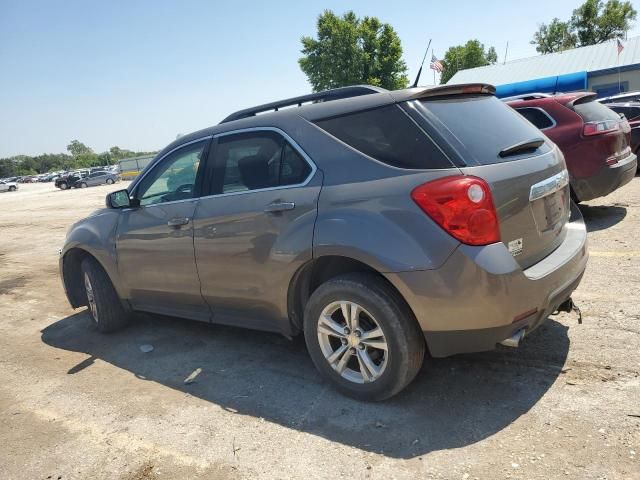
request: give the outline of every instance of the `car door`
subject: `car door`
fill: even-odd
[[[317,201],[322,182],[322,176],[308,156],[283,132],[273,129],[253,129],[249,131],[226,133],[216,137],[213,178],[208,196],[201,198],[196,210],[194,247],[203,296],[211,307],[214,322],[268,330],[285,331],[287,319],[287,295],[290,279],[301,265],[311,259],[313,231],[317,210]]]
[[[99,171],[101,172],[95,172],[95,173],[90,176],[92,176],[91,180],[91,184],[95,186],[96,185],[101,185],[105,183],[106,181],[107,176],[106,172]]]
[[[210,319],[210,311],[200,292],[200,284],[194,258],[193,241],[193,218],[200,191],[201,179],[210,139],[208,138],[179,147],[166,155],[136,183],[131,192],[134,203],[139,202],[139,207],[124,210],[119,220],[116,243],[119,272],[128,289],[134,309],[207,321]]]

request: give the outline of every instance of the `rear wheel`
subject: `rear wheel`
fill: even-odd
[[[106,181],[106,183],[110,185],[114,183],[114,180],[110,178],[109,177]]]
[[[115,331],[124,327],[128,322],[128,316],[122,305],[121,301],[107,274],[97,262],[91,258],[87,258],[82,261],[81,268],[87,303],[93,322],[97,330],[105,333]]]
[[[14,186],[10,186],[9,189],[10,193],[12,191],[16,191],[16,187]]]
[[[66,190],[68,187],[67,183],[65,182],[63,182],[59,184],[59,188],[62,190]]]
[[[312,359],[321,374],[343,393],[361,400],[383,400],[397,394],[413,380],[422,365],[425,351],[424,338],[413,317],[396,293],[385,282],[373,275],[365,274],[350,274],[331,279],[319,287],[310,298],[305,309],[304,322],[305,339]]]
[[[81,182],[79,185],[80,188],[87,188],[88,185],[84,182]]]

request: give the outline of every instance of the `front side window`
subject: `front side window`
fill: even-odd
[[[270,131],[259,131],[226,135],[219,138],[216,153],[216,176],[222,180],[222,184],[215,189],[217,193],[230,193],[262,189],[303,183],[308,177],[311,172],[311,167],[293,147],[278,133]]]
[[[207,141],[202,141],[184,147],[172,153],[164,159],[147,174],[141,182],[137,190],[137,197],[143,206],[193,198],[197,174],[205,147]]]

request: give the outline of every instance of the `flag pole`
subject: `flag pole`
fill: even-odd
[[[620,58],[620,53],[618,53],[617,60],[618,78],[618,85],[619,89],[618,94],[622,93],[621,90],[621,78],[620,65],[620,61],[619,56]]]
[[[436,84],[436,78],[435,80],[436,75],[436,71],[437,70],[433,69],[433,83],[434,87]],[[434,52],[432,48],[432,58],[434,58]]]

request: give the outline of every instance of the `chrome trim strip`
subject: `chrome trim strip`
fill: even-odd
[[[531,186],[530,191],[529,200],[532,201],[545,197],[565,187],[569,182],[569,176],[568,172],[565,168],[564,170],[554,175]]]

